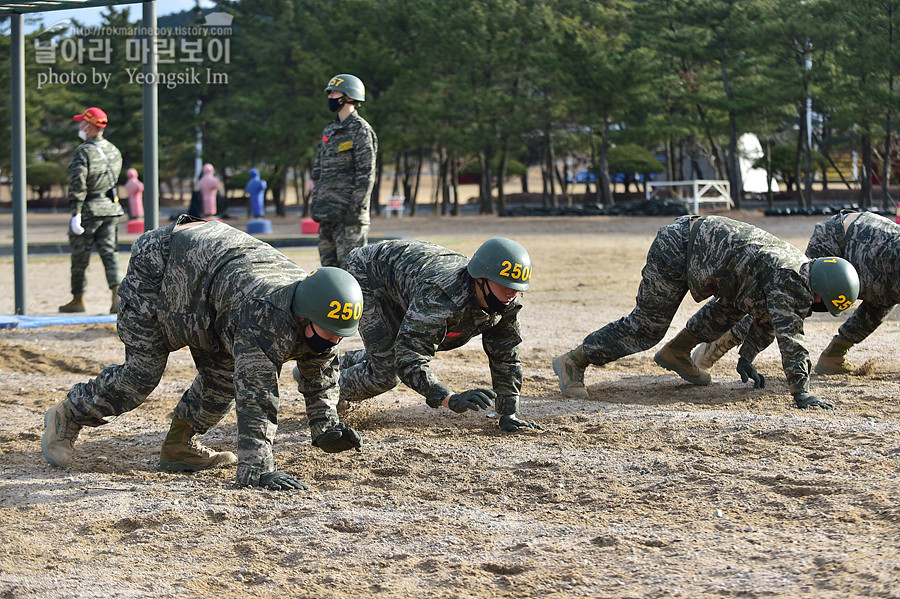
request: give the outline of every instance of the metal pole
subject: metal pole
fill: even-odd
[[[807,73],[805,75],[806,81],[805,85],[807,93],[806,104],[805,126],[806,130],[804,172],[804,204],[807,208],[811,207],[811,194],[812,184],[811,161],[812,125],[812,102],[809,93],[809,80],[812,67],[811,50],[811,40],[807,37],[805,50],[807,54],[805,64]]]
[[[157,49],[156,44],[157,24],[156,1],[145,1],[143,5],[143,17],[142,21],[143,39],[146,44],[143,67],[144,81],[142,86],[143,130],[143,139],[144,193],[143,197],[144,207],[144,223],[145,231],[151,230],[159,226],[159,187],[158,130]]]
[[[195,127],[196,132],[195,153],[195,170],[193,184],[192,188],[196,186],[202,172],[202,168],[203,162],[202,158],[203,152],[203,138],[202,129],[200,125],[200,116],[202,108],[202,99],[198,98],[195,105],[196,124]]]
[[[16,315],[27,315],[27,243],[26,192],[27,186],[25,170],[25,104],[24,61],[25,57],[24,46],[24,18],[22,14],[12,14],[10,18],[11,24],[11,115],[13,230],[14,242],[15,311]]]

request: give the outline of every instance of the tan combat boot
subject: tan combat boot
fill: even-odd
[[[74,442],[78,437],[82,426],[74,421],[70,403],[65,399],[45,413],[45,429],[41,443],[42,452],[46,460],[52,465],[59,468],[66,468],[70,463],[74,449]]]
[[[729,351],[740,343],[739,339],[730,331],[713,342],[707,343],[701,343],[693,352],[692,357],[694,364],[700,369],[706,371],[711,370],[712,366],[717,362]]]
[[[709,373],[698,368],[691,359],[690,351],[702,341],[684,329],[654,355],[654,361],[661,367],[675,372],[683,379],[697,385],[709,385],[711,381]]]
[[[193,472],[237,463],[237,456],[230,451],[216,452],[202,445],[194,439],[195,432],[189,424],[182,420],[173,418],[170,430],[162,446],[160,460],[160,468],[173,472]]]
[[[117,314],[118,311],[119,301],[118,291],[119,285],[114,285],[110,287],[111,293],[111,301],[110,314]]]
[[[579,398],[589,398],[584,382],[584,376],[585,370],[590,363],[584,354],[583,345],[579,346],[555,358],[552,363],[552,368],[559,378],[559,385],[562,392],[566,395]]]
[[[822,353],[819,358],[815,367],[815,373],[822,375],[849,374],[854,372],[858,369],[846,360],[845,355],[854,344],[839,335],[834,336],[829,344]]]
[[[81,313],[86,312],[86,307],[84,303],[84,297],[81,293],[77,295],[73,295],[73,299],[69,303],[59,306],[58,311],[64,313]]]

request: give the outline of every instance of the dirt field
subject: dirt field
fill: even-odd
[[[311,485],[311,492],[283,493],[235,488],[232,468],[189,476],[158,472],[158,453],[171,410],[195,373],[185,350],[172,354],[164,380],[145,405],[104,427],[83,431],[69,470],[51,469],[40,453],[44,411],[64,398],[69,386],[124,358],[113,324],[0,330],[0,597],[10,598],[403,597],[900,597],[900,410],[897,381],[900,323],[893,318],[850,354],[865,375],[812,378],[813,392],[838,404],[834,412],[793,408],[774,345],[761,354],[755,364],[770,380],[766,390],[747,389],[735,372],[734,352],[716,366],[711,387],[694,387],[652,363],[654,349],[587,372],[590,401],[562,397],[549,361],[593,330],[631,310],[646,252],[655,233],[670,218],[601,217],[529,219],[419,217],[374,221],[371,236],[401,235],[431,240],[469,254],[486,238],[499,235],[515,238],[528,248],[534,261],[533,291],[525,295],[522,415],[548,427],[548,432],[499,433],[494,415],[435,412],[405,386],[366,403],[346,419],[364,435],[363,453],[325,454],[311,447],[301,399],[286,367],[282,377],[283,408],[275,447],[278,467]],[[52,314],[68,297],[68,256],[36,257],[29,262],[30,314]],[[455,390],[488,385],[490,373],[478,342],[435,359],[436,372]],[[804,249],[816,217],[765,218],[756,213],[735,213]],[[807,334],[814,361],[840,321],[819,313],[808,321]],[[88,305],[99,313],[109,306],[98,258],[93,257]],[[12,313],[13,259],[0,259],[0,313]],[[235,448],[236,427],[233,415],[203,440],[215,448]],[[308,270],[318,265],[314,247],[284,251]],[[672,338],[698,306],[687,297],[666,338]],[[344,343],[348,349],[362,346],[357,335]],[[63,214],[48,229],[65,226]]]

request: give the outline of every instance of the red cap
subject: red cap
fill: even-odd
[[[108,123],[108,119],[106,113],[97,107],[92,107],[87,109],[84,113],[73,117],[73,120],[77,121],[81,121],[83,120],[91,124],[100,128],[105,128]]]

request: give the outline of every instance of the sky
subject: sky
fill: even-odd
[[[72,10],[63,10],[26,14],[25,33],[31,33],[40,27],[41,21],[46,28],[61,19],[77,19],[83,26],[90,27],[101,25],[102,20],[101,15],[107,7],[94,7]],[[167,15],[193,9],[195,5],[195,0],[156,0],[158,18]],[[142,14],[142,1],[127,5],[120,5],[116,8],[130,8],[132,19],[140,19]],[[210,8],[215,5],[211,0],[200,0],[200,8]]]

